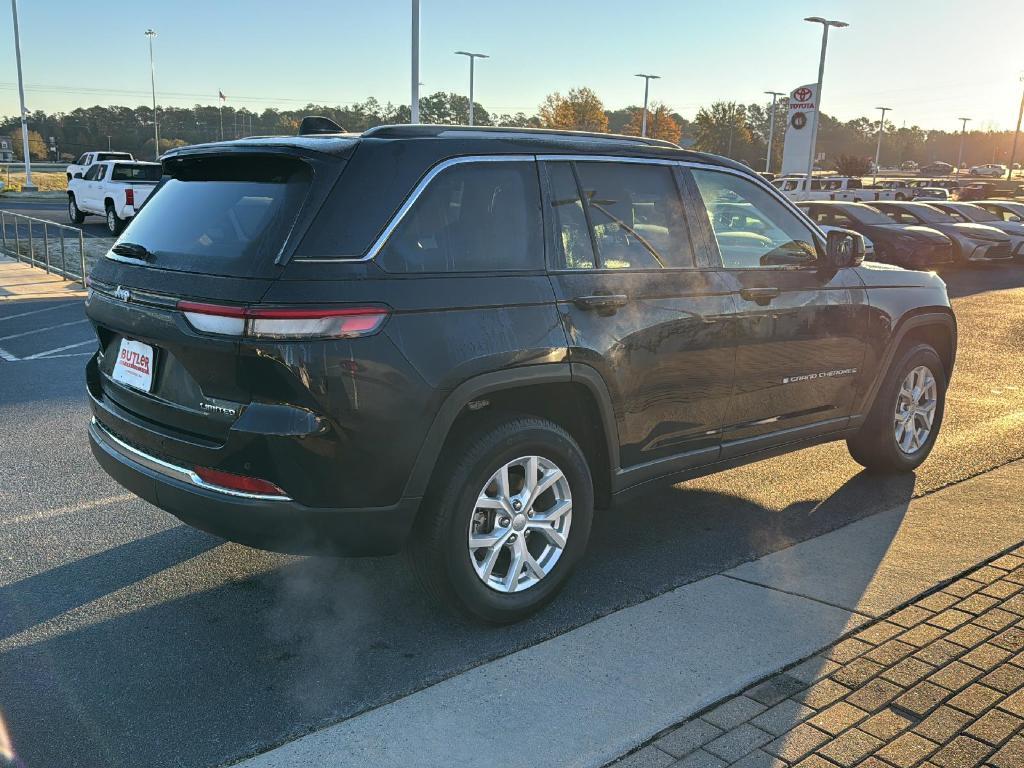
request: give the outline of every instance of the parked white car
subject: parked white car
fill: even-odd
[[[969,172],[971,176],[978,176],[1000,178],[1005,178],[1009,172],[1007,166],[996,164],[986,164],[977,166],[971,167]]]
[[[133,154],[125,152],[105,152],[95,151],[84,153],[77,159],[75,163],[68,165],[66,169],[66,175],[69,182],[74,178],[76,174],[84,175],[93,164],[104,161],[113,160],[125,160],[130,161],[134,160]]]
[[[949,190],[942,187],[917,187],[915,190],[915,197],[911,200],[914,202],[926,202],[947,201],[951,199]]]
[[[893,199],[893,193],[887,190],[865,188],[861,179],[852,177],[813,177],[807,192],[805,177],[799,177],[783,177],[772,182],[784,195],[795,201],[832,200],[851,202],[867,202]]]
[[[70,221],[75,224],[82,224],[87,215],[100,215],[105,217],[107,228],[112,235],[118,235],[152,192],[161,177],[161,167],[160,163],[129,161],[100,161],[94,163],[84,175],[73,178],[68,185],[68,213]]]

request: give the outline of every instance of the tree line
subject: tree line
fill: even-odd
[[[255,135],[295,134],[304,115],[315,114],[327,116],[348,131],[360,132],[376,125],[410,122],[410,107],[370,99],[346,106],[309,105],[295,110],[264,109],[261,113],[232,106],[158,107],[161,152],[177,146]],[[724,155],[763,170],[772,118],[775,122],[772,168],[779,168],[788,109],[787,100],[781,99],[773,112],[770,105],[718,101],[700,109],[692,121],[688,121],[666,104],[654,101],[648,109],[648,135],[699,150]],[[110,148],[130,152],[141,158],[154,158],[153,110],[149,107],[97,106],[56,113],[34,112],[28,117],[31,158],[70,160],[85,151]],[[534,114],[497,114],[474,102],[474,118],[477,125],[552,128],[641,135],[642,108],[635,105],[616,110],[607,110],[598,95],[587,87],[549,94]],[[909,161],[924,164],[938,160],[956,163],[961,138],[957,131],[926,130],[918,126],[898,127],[886,121],[881,165],[897,165]],[[818,151],[825,154],[827,166],[857,165],[874,156],[879,123],[865,116],[844,122],[823,113],[819,127]],[[992,162],[1008,162],[1014,132],[972,131],[965,136],[963,161],[969,165]],[[420,99],[420,118],[423,123],[467,124],[470,103],[464,95],[440,91]],[[21,127],[17,116],[0,118],[0,134],[11,137],[16,159],[22,159]]]

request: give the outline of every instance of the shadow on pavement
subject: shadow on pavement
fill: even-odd
[[[1024,260],[1018,258],[1009,263],[977,264],[964,267],[948,268],[940,271],[940,275],[947,285],[947,290],[951,299],[959,298],[996,290],[1004,290],[1024,287]]]
[[[18,603],[2,626],[19,630],[160,570],[188,596],[165,600],[155,593],[145,607],[34,643],[28,642],[0,656],[0,703],[8,715],[13,739],[28,766],[219,765],[386,702],[491,659],[534,644],[617,609],[820,534],[883,509],[906,508],[913,492],[914,477],[879,477],[860,472],[829,497],[772,511],[738,497],[678,486],[646,494],[598,515],[588,556],[564,594],[536,618],[512,627],[491,628],[455,620],[428,603],[398,558],[354,560],[300,559],[264,573],[244,574],[204,591],[186,589],[196,575],[176,564],[204,550],[207,564],[230,573],[239,548],[232,544],[209,551],[214,540],[185,528],[175,528],[126,546],[142,547],[151,556],[146,567],[126,572],[116,549],[26,580],[1,592],[3,603]]]

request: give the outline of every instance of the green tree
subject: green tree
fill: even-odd
[[[682,127],[675,114],[664,103],[654,102],[649,105],[648,113],[647,132],[648,137],[660,139],[676,143],[680,141]],[[629,123],[622,132],[628,135],[640,136],[642,128],[643,112],[642,108],[634,112]]]
[[[549,94],[539,109],[540,123],[546,128],[601,132],[608,132],[608,118],[601,101],[591,89],[584,87],[570,90],[565,97],[558,92]]]
[[[47,159],[48,155],[47,145],[42,135],[36,130],[28,129],[29,154],[31,159],[43,160]],[[17,159],[24,160],[22,130],[19,126],[17,129],[9,134],[11,139],[15,157]]]
[[[867,175],[870,172],[871,160],[866,157],[850,155],[840,155],[834,163],[836,172],[843,176],[859,177]]]
[[[695,147],[699,150],[727,156],[736,159],[751,162],[755,156],[753,137],[746,120],[746,108],[734,102],[714,102],[708,107],[699,110],[694,122]]]

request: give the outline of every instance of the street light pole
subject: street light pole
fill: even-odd
[[[155,72],[153,52],[153,40],[158,34],[151,28],[146,30],[145,34],[149,42],[149,49],[151,69],[151,79],[152,101],[154,128],[154,138],[155,144],[154,149],[155,159],[159,160],[160,153],[159,148],[159,128],[158,123],[155,90]]]
[[[1017,146],[1021,128],[1022,118],[1024,118],[1024,94],[1022,94],[1021,102],[1010,158],[1008,165],[1008,171],[1007,180],[1011,180],[1013,173],[1013,167],[1016,157]],[[1020,80],[1024,83],[1024,75],[1021,75]]]
[[[778,92],[768,91],[764,94],[772,96],[770,116],[770,122],[767,153],[766,157],[765,174],[770,172],[771,159],[773,146],[776,117],[776,101],[779,96],[786,95],[782,92]]]
[[[881,113],[879,124],[874,171],[873,181],[873,185],[877,184],[877,176],[879,168],[881,143],[884,130],[884,119],[886,111],[891,111],[891,108],[885,107],[875,107],[882,112]]]
[[[651,79],[660,79],[660,75],[648,74],[636,74],[635,77],[645,78],[644,98],[642,118],[641,134],[642,138],[647,136],[648,110],[649,84]]]
[[[11,0],[12,5],[13,23],[20,103],[24,165],[25,171],[25,182],[21,189],[27,191],[36,191],[36,187],[32,183],[29,141],[22,71],[20,42],[17,7],[17,0]]]
[[[829,31],[829,27],[843,28],[849,26],[846,22],[835,20],[830,20],[820,17],[806,17],[805,21],[822,24],[822,37],[816,94],[818,115],[814,122],[811,138],[806,177],[804,186],[805,194],[809,195],[813,174],[813,170],[819,121],[821,116],[822,90],[823,78]]]
[[[490,58],[487,54],[469,52],[460,50],[455,52],[456,55],[462,55],[468,57],[470,65],[469,96],[469,101],[468,124],[473,127],[474,123],[474,68],[475,58]]]
[[[959,147],[958,160],[955,170],[955,178],[959,179],[959,173],[962,160],[966,127],[967,122],[971,121],[971,118],[961,117],[956,119],[962,120],[961,138]]]
[[[420,35],[420,0],[412,0],[412,12],[411,63],[411,124],[417,124],[420,120],[419,97],[419,57]]]

